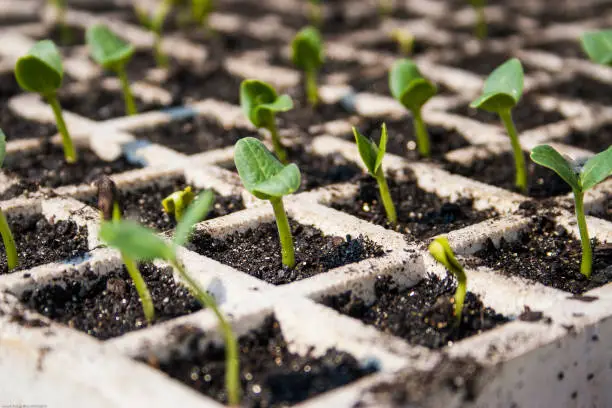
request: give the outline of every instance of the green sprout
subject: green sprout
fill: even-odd
[[[322,23],[322,9],[321,0],[308,0],[308,13],[310,22],[313,26],[320,27]]]
[[[111,222],[118,222],[121,220],[120,195],[115,183],[107,176],[101,176],[95,183],[98,190],[98,197],[97,204],[103,220]],[[155,320],[155,309],[151,295],[143,278],[134,260],[122,251],[121,254],[125,267],[133,282],[142,304],[144,314],[147,321],[150,324]]]
[[[474,9],[476,14],[476,24],[474,29],[475,31],[475,35],[481,40],[486,38],[488,34],[487,33],[487,25],[485,11],[486,0],[468,0]]]
[[[133,221],[125,220],[102,223],[99,236],[106,244],[119,250],[133,259],[141,261],[164,260],[175,268],[193,295],[203,306],[212,310],[217,318],[225,340],[226,356],[226,372],[225,383],[230,405],[237,406],[240,400],[239,357],[237,341],[231,326],[221,312],[213,296],[202,289],[196,280],[192,278],[178,258],[177,250],[178,246],[185,244],[188,240],[194,225],[205,217],[211,210],[214,200],[214,194],[209,190],[199,195],[187,210],[183,218],[177,226],[172,242],[167,242],[150,230]]]
[[[175,220],[179,223],[182,219],[185,211],[194,199],[195,195],[192,190],[191,186],[187,186],[184,190],[178,191],[172,193],[167,197],[162,200],[162,206],[165,212],[174,216]]]
[[[391,39],[397,43],[399,52],[402,55],[408,57],[413,53],[415,39],[413,34],[409,30],[400,28],[395,28],[390,34]]]
[[[150,22],[150,28],[154,35],[154,42],[153,46],[154,50],[154,54],[158,67],[166,67],[169,65],[169,61],[162,48],[162,32],[164,24],[168,15],[171,11],[174,5],[176,0],[162,0],[159,4]]]
[[[389,86],[392,96],[411,112],[413,116],[414,129],[419,152],[422,156],[427,157],[431,156],[429,136],[427,129],[422,117],[422,108],[425,103],[437,93],[437,86],[422,76],[416,64],[411,59],[400,59],[394,63],[389,74]]]
[[[582,247],[581,273],[589,279],[592,271],[592,250],[584,210],[584,193],[605,179],[612,174],[612,145],[606,150],[592,157],[582,164],[570,158],[566,158],[549,145],[542,145],[534,148],[531,153],[531,159],[536,163],[553,170],[572,188],[575,204],[575,211],[578,223]]]
[[[397,216],[395,207],[391,197],[385,175],[382,166],[382,161],[386,152],[386,146],[388,138],[386,124],[382,124],[381,136],[378,147],[371,139],[364,136],[353,126],[353,131],[360,155],[369,173],[374,177],[377,182],[382,202],[386,212],[389,223],[395,225],[397,222]]]
[[[63,44],[69,44],[71,40],[72,35],[70,30],[66,24],[66,20],[65,16],[67,7],[66,0],[49,0],[49,2],[56,10],[57,21],[60,31],[60,39]]]
[[[191,15],[192,19],[196,24],[204,26],[208,26],[208,21],[210,14],[214,8],[214,0],[192,0],[191,5]]]
[[[272,153],[257,138],[245,137],[236,142],[234,156],[235,164],[244,187],[257,198],[270,201],[274,211],[281,246],[282,264],[292,269],[295,265],[295,258],[293,240],[288,219],[283,204],[282,197],[297,191],[301,182],[301,176],[298,167],[294,164],[284,165],[276,159]]]
[[[17,267],[19,260],[14,238],[7,220],[1,209],[0,210],[0,232],[4,245],[6,254],[8,270],[11,270]],[[3,131],[0,128],[0,168],[4,160],[6,153],[6,137]]]
[[[429,252],[435,259],[446,267],[457,279],[457,287],[454,298],[454,316],[455,314],[457,324],[460,324],[463,307],[467,290],[467,277],[463,268],[456,258],[445,236],[439,236],[433,240],[429,246]]]
[[[381,17],[385,17],[391,15],[393,11],[394,5],[394,0],[379,0],[378,3],[378,8],[379,14]]]
[[[600,31],[584,33],[581,38],[581,44],[583,49],[590,59],[592,61],[599,64],[608,66],[612,65],[612,30],[601,30]]]
[[[120,79],[125,105],[126,115],[135,115],[137,110],[131,90],[125,67],[132,57],[134,53],[134,47],[119,37],[106,26],[102,24],[97,24],[88,28],[86,35],[86,39],[92,58],[105,69],[110,70],[116,73]]]
[[[309,103],[313,106],[318,105],[319,97],[317,79],[318,72],[325,60],[325,55],[323,42],[320,33],[315,27],[309,26],[299,31],[292,41],[292,60],[295,66],[304,71],[305,79],[305,87],[306,93]]]
[[[481,96],[469,105],[473,108],[479,108],[492,113],[497,113],[506,129],[510,139],[515,161],[516,175],[515,184],[518,189],[523,192],[527,192],[528,184],[526,165],[516,128],[512,119],[512,115],[511,110],[519,101],[522,95],[523,87],[523,69],[520,61],[516,58],[512,58],[495,69],[488,77],[485,82],[483,92]]]
[[[26,55],[19,58],[16,63],[15,68],[15,76],[20,87],[27,91],[39,93],[50,105],[54,113],[57,127],[62,137],[65,158],[68,163],[73,163],[77,161],[77,154],[63,117],[62,109],[57,97],[57,90],[61,85],[63,78],[63,68],[60,54],[54,43],[50,40],[43,40],[38,42],[30,49]]]
[[[240,103],[243,111],[252,124],[258,128],[262,128],[266,129],[270,132],[275,154],[284,163],[287,159],[287,153],[282,144],[279,135],[276,123],[276,113],[281,112],[285,112],[293,108],[293,102],[290,96],[286,95],[278,96],[274,88],[270,85],[262,81],[256,80],[245,80],[241,83],[240,92]]]

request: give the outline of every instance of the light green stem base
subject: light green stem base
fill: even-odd
[[[276,123],[276,119],[273,114],[271,118],[267,127],[270,133],[274,152],[283,165],[287,163],[288,157],[287,152],[284,147],[280,140],[280,137]]]
[[[515,181],[516,187],[523,193],[527,193],[528,189],[528,184],[527,171],[524,157],[517,132],[513,122],[510,109],[499,111],[499,115],[505,127],[510,138],[512,148],[515,161],[516,176]]]
[[[58,130],[61,135],[65,158],[67,163],[75,163],[77,160],[77,154],[63,117],[62,109],[60,104],[55,94],[46,96],[46,99],[52,108],[54,113]]]
[[[488,35],[487,25],[485,11],[484,6],[476,6],[475,9],[477,15],[477,19],[475,29],[475,33],[477,37],[482,40],[486,39]]]
[[[151,324],[155,318],[155,313],[154,306],[151,295],[145,282],[135,262],[126,255],[122,253],[122,258],[125,266],[134,284],[142,304],[145,317],[148,323]]]
[[[0,209],[0,233],[2,237],[6,253],[8,270],[14,269],[18,264],[18,255],[13,235],[4,213]]]
[[[575,205],[575,210],[578,223],[582,247],[581,273],[586,277],[590,279],[592,271],[592,251],[584,209],[584,193],[582,192],[574,191]]]
[[[274,212],[281,245],[282,260],[282,264],[292,269],[295,265],[295,258],[293,240],[289,223],[283,204],[282,198],[274,198],[270,199]]]
[[[305,88],[309,104],[314,107],[319,103],[319,98],[317,80],[317,72],[314,70],[305,71]]]
[[[168,66],[168,59],[162,48],[162,31],[165,20],[172,7],[173,0],[163,0],[156,11],[153,20],[151,24],[151,28],[155,35],[154,44],[154,51],[156,62],[158,66],[164,68]]]
[[[416,135],[417,147],[421,156],[426,157],[430,157],[431,154],[430,149],[430,145],[429,134],[426,126],[423,120],[422,115],[420,110],[416,111],[413,111],[413,119],[415,135]]]
[[[126,115],[130,116],[138,113],[127,75],[126,70],[124,65],[117,68],[117,74],[120,80],[125,106],[126,111]]]
[[[461,321],[463,307],[467,290],[467,279],[464,272],[456,273],[459,271],[454,271],[456,277],[458,282],[457,287],[454,298],[454,312],[456,319],[457,324],[460,325]]]
[[[397,215],[396,211],[395,206],[391,197],[386,179],[383,170],[379,168],[376,178],[379,187],[379,191],[381,196],[381,200],[385,209],[389,223],[393,225],[397,225]]]

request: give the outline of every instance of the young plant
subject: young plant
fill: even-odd
[[[107,176],[101,176],[95,183],[98,190],[98,199],[97,203],[103,220],[109,222],[118,222],[121,220],[120,195],[115,183]],[[135,288],[141,301],[145,317],[148,323],[152,323],[155,318],[155,310],[151,295],[145,282],[134,260],[128,256],[125,252],[121,252],[122,259],[130,277],[134,283]]]
[[[134,47],[119,37],[106,26],[102,24],[97,24],[88,28],[86,35],[86,41],[92,58],[105,69],[110,70],[116,73],[120,80],[125,104],[126,114],[133,115],[137,113],[137,110],[131,90],[125,67],[132,57],[134,53]]]
[[[457,287],[454,298],[454,316],[455,314],[457,324],[460,324],[463,307],[467,290],[467,278],[463,268],[460,263],[456,260],[455,256],[445,236],[439,236],[433,240],[429,246],[429,252],[435,259],[446,267],[457,279]]]
[[[319,98],[317,80],[318,72],[325,60],[324,46],[319,31],[314,27],[306,27],[296,34],[292,42],[292,60],[295,66],[304,71],[306,93],[309,103],[313,106],[318,105]]]
[[[478,108],[490,112],[498,114],[509,135],[514,156],[515,161],[516,175],[515,184],[518,189],[523,192],[527,192],[528,186],[527,172],[524,158],[516,128],[512,119],[512,115],[511,110],[519,101],[522,95],[523,87],[523,69],[519,59],[512,58],[495,69],[488,77],[485,82],[483,92],[481,96],[469,105],[473,108]]]
[[[428,131],[422,117],[422,108],[425,103],[437,93],[437,86],[425,78],[420,72],[416,64],[411,59],[400,59],[394,63],[389,74],[389,87],[393,97],[412,113],[417,145],[420,154],[425,157],[430,157],[430,144]]]
[[[299,169],[295,164],[283,165],[275,157],[259,140],[251,137],[241,138],[236,144],[234,158],[236,167],[245,188],[257,198],[270,201],[274,211],[281,246],[282,264],[292,269],[295,265],[295,258],[293,240],[289,223],[283,204],[282,197],[297,191],[301,182],[301,177]]]
[[[374,177],[378,184],[382,203],[385,209],[389,223],[395,225],[397,222],[397,216],[395,207],[390,194],[388,186],[382,166],[382,161],[386,152],[387,136],[386,124],[383,123],[381,133],[380,141],[378,146],[370,139],[364,136],[353,126],[353,131],[360,155],[369,173]]]
[[[5,249],[8,269],[9,271],[18,266],[18,255],[13,235],[7,220],[1,209],[0,210],[0,231]],[[6,137],[3,131],[0,128],[0,168],[4,160],[6,153]]]
[[[186,210],[195,198],[195,194],[193,192],[191,187],[187,186],[184,190],[174,192],[162,200],[162,206],[165,212],[173,216],[177,222],[181,221]]]
[[[30,49],[26,55],[19,58],[16,63],[15,70],[15,76],[20,87],[27,91],[39,93],[50,105],[54,113],[58,130],[62,137],[63,146],[65,158],[68,163],[73,163],[77,161],[77,154],[63,117],[61,106],[57,98],[57,91],[61,85],[63,78],[63,68],[60,54],[57,48],[53,42],[49,40],[43,40],[38,42]]]
[[[603,65],[612,65],[612,30],[601,30],[600,31],[584,33],[581,38],[581,44],[583,49],[593,63],[594,62]]]
[[[322,9],[321,0],[308,0],[308,13],[310,21],[313,26],[320,27],[322,23]]]
[[[409,30],[400,28],[395,28],[390,34],[391,39],[397,43],[399,52],[402,55],[408,57],[413,53],[415,39],[413,34]]]
[[[55,8],[56,12],[56,17],[57,23],[59,27],[60,33],[60,41],[64,44],[68,44],[70,41],[72,36],[70,30],[66,24],[65,19],[67,5],[66,4],[66,0],[49,0],[49,3]]]
[[[217,318],[225,340],[226,362],[226,372],[225,381],[229,404],[233,406],[238,406],[240,399],[239,357],[237,340],[230,325],[218,307],[214,298],[203,289],[199,285],[186,270],[178,258],[177,247],[184,244],[188,240],[194,225],[207,216],[213,204],[214,194],[210,191],[206,191],[198,196],[189,208],[177,226],[173,241],[168,243],[151,230],[131,221],[124,220],[112,222],[104,222],[100,229],[100,237],[106,244],[119,250],[133,259],[141,261],[164,260],[175,268],[195,298],[205,307],[210,309]]]
[[[581,273],[589,279],[592,271],[592,250],[585,217],[583,200],[585,192],[605,179],[612,174],[612,146],[589,159],[583,164],[563,156],[552,147],[548,145],[542,145],[534,148],[531,153],[531,159],[536,163],[553,170],[572,188],[575,202],[575,211],[578,223],[582,247]]]
[[[485,11],[486,0],[468,0],[474,9],[476,16],[475,35],[481,40],[487,38],[487,27]]]
[[[154,43],[153,45],[156,62],[159,67],[167,67],[169,63],[167,57],[163,51],[162,46],[162,32],[164,24],[168,15],[171,11],[174,5],[176,0],[161,0],[150,22],[150,28],[154,35]]]
[[[266,129],[270,132],[275,154],[284,163],[287,159],[287,153],[281,142],[276,124],[276,113],[281,112],[285,112],[293,108],[293,102],[290,96],[286,95],[278,96],[274,88],[270,85],[262,81],[256,80],[245,80],[241,83],[240,92],[240,103],[243,111],[252,124],[258,128],[262,128]]]

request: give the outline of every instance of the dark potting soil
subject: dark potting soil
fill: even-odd
[[[361,237],[355,238],[349,237],[325,236],[321,231],[311,226],[303,225],[291,220],[290,221],[294,242],[296,264],[293,270],[282,265],[280,244],[276,224],[272,222],[259,225],[254,229],[250,229],[244,232],[236,232],[221,240],[206,234],[194,234],[191,240],[191,245],[196,252],[238,269],[274,285],[286,284],[313,276],[328,270],[368,258],[381,256],[385,253],[382,248],[368,239]]]
[[[372,51],[389,53],[390,54],[396,55],[399,57],[405,57],[400,48],[397,41],[396,41],[391,38],[382,38],[378,40],[371,43],[361,45],[361,48],[367,49]],[[428,51],[433,50],[431,49],[436,48],[430,44],[426,44],[421,41],[414,41],[411,57],[413,57],[421,55]]]
[[[370,304],[348,291],[338,295],[326,296],[321,300],[323,304],[351,317],[355,318],[382,331],[402,338],[413,344],[435,349],[449,346],[462,339],[484,332],[508,321],[506,317],[485,306],[473,292],[468,292],[466,296],[460,324],[457,328],[454,312],[454,295],[457,285],[451,276],[441,279],[433,274],[411,288],[401,288],[388,276],[380,276],[375,283],[374,290],[376,299]]]
[[[87,234],[87,228],[78,226],[74,221],[61,220],[49,222],[42,214],[29,215],[8,216],[8,222],[13,235],[18,253],[19,264],[17,268],[9,272],[4,247],[0,253],[0,275],[49,263],[71,259],[83,255],[88,251]]]
[[[612,104],[612,95],[606,90],[611,86],[608,84],[581,74],[576,73],[571,80],[567,80],[559,83],[550,89],[541,91],[553,95],[560,95],[561,97],[573,99],[582,99],[586,101],[608,106]]]
[[[328,58],[325,61],[319,72],[319,77],[329,74],[351,72],[358,73],[362,66],[357,60],[341,60]],[[279,52],[274,52],[270,57],[269,64],[275,66],[281,66],[286,68],[295,69],[296,68],[292,61],[287,59]]]
[[[17,82],[13,73],[14,72],[7,72],[0,74],[0,101],[3,106],[7,104],[9,99],[14,96],[22,92],[23,92]]]
[[[350,383],[377,371],[374,366],[361,366],[357,360],[348,353],[332,349],[327,350],[323,356],[316,358],[310,355],[301,356],[290,352],[287,343],[282,334],[279,322],[273,317],[268,317],[260,327],[247,333],[239,338],[240,375],[242,392],[241,407],[284,407],[298,403],[319,394]],[[181,337],[188,336],[189,355],[182,355],[175,351],[168,362],[162,362],[159,367],[162,371],[186,384],[196,390],[224,404],[228,402],[225,387],[225,348],[211,344],[204,351],[198,351],[198,344],[205,339],[205,334],[191,329],[191,333],[181,333]]]
[[[578,131],[576,130],[569,134],[562,142],[568,144],[581,148],[589,150],[593,152],[598,153],[606,149],[612,145],[612,125],[608,125],[591,131]]]
[[[511,153],[507,152],[500,155],[476,160],[469,166],[465,166],[457,163],[446,163],[445,168],[450,172],[455,173],[498,187],[517,192],[519,192],[515,186],[515,172],[514,157]],[[555,173],[547,168],[536,164],[529,159],[528,155],[524,153],[527,168],[529,185],[528,196],[535,198],[547,198],[566,194],[571,191],[570,187]]]
[[[565,58],[571,58],[582,59],[587,57],[581,47],[580,43],[576,41],[560,40],[553,42],[538,44],[535,48],[538,50],[544,51],[558,55]]]
[[[499,39],[509,37],[518,34],[519,30],[514,26],[506,23],[498,22],[487,22],[487,39]],[[474,35],[474,27],[472,26],[453,27],[453,31]]]
[[[350,84],[355,92],[364,92],[377,94],[392,97],[388,81],[388,73],[385,72],[383,75],[359,75],[353,76]],[[442,95],[449,96],[455,93],[443,84],[435,84],[438,88],[437,95]]]
[[[0,101],[0,127],[6,135],[7,141],[32,138],[37,139],[47,139],[57,133],[55,125],[36,122],[19,116],[12,111],[8,106],[8,102]]]
[[[340,102],[332,104],[319,103],[315,107],[311,107],[302,97],[294,98],[294,109],[277,115],[278,121],[278,125],[280,129],[295,129],[299,132],[306,134],[311,126],[317,125],[336,120],[345,120],[351,117],[351,113],[344,108]]]
[[[582,293],[612,281],[612,246],[600,245],[592,239],[593,255],[593,272],[590,280],[584,277],[580,272],[580,265],[582,253],[580,240],[576,239],[561,226],[555,224],[554,220],[546,216],[533,216],[528,228],[520,233],[516,241],[510,242],[502,239],[499,248],[496,248],[492,241],[488,240],[485,248],[475,254],[479,259],[473,262],[488,266],[508,275],[519,276],[555,288],[576,294]]]
[[[447,65],[477,74],[483,76],[488,76],[492,71],[512,57],[513,56],[503,53],[499,53],[486,51],[478,54],[469,55],[459,59],[447,61]],[[528,66],[523,65],[523,69],[526,75],[534,71]]]
[[[423,240],[444,233],[471,225],[494,217],[498,214],[493,210],[478,211],[473,208],[473,200],[468,198],[462,198],[454,202],[447,201],[434,194],[420,189],[413,178],[400,182],[391,177],[386,177],[392,198],[395,205],[399,223],[395,226],[388,224],[387,216],[380,198],[378,185],[372,177],[365,175],[359,180],[359,188],[357,196],[345,203],[337,204],[332,204],[332,207],[369,221],[406,234],[410,240],[414,239]]]
[[[565,120],[565,117],[560,113],[556,111],[547,111],[539,107],[533,96],[525,96],[512,110],[513,121],[518,132],[520,132],[537,127],[554,123]],[[503,126],[498,114],[489,112],[479,109],[471,108],[466,104],[449,111],[452,113],[465,116],[478,121],[491,124],[496,124]]]
[[[56,278],[46,285],[24,292],[20,300],[29,307],[55,321],[84,332],[102,340],[118,336],[147,326],[141,302],[132,280],[124,266],[102,275],[88,269],[82,277],[72,274]],[[200,305],[190,294],[188,289],[175,281],[171,271],[158,268],[150,264],[139,264],[139,269],[151,294],[155,310],[154,324],[191,313],[201,309]]]
[[[55,25],[50,27],[49,31],[42,36],[38,38],[38,40],[49,39],[53,41],[57,45],[61,47],[67,47],[80,46],[85,44],[85,30],[80,27],[70,25],[66,27],[68,35],[64,35],[59,25]]]

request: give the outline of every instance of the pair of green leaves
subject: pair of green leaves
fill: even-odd
[[[410,111],[414,112],[419,111],[426,102],[437,93],[437,87],[423,76],[414,61],[407,59],[400,59],[394,63],[389,74],[389,86],[392,96]]]
[[[457,323],[460,324],[463,307],[467,291],[467,277],[462,266],[457,260],[453,251],[446,237],[444,236],[438,236],[430,244],[428,248],[430,253],[436,260],[447,268],[457,279],[457,288],[455,294],[455,307],[454,312]]]
[[[488,77],[485,82],[482,95],[469,105],[474,108],[479,108],[490,112],[497,113],[511,109],[517,104],[522,96],[524,77],[522,65],[518,59],[512,58],[495,69]]]
[[[50,40],[43,40],[38,42],[30,49],[26,55],[19,58],[16,64],[14,73],[17,81],[21,88],[27,91],[39,93],[44,96],[49,96],[54,94],[61,85],[64,73],[61,56],[55,44]]]
[[[111,31],[105,24],[97,24],[88,28],[86,35],[86,41],[93,59],[99,64],[106,69],[116,71],[122,68],[132,57],[134,53],[134,47]]]
[[[295,66],[305,71],[310,72],[318,70],[323,64],[325,60],[325,53],[321,36],[318,30],[314,27],[309,26],[299,31],[292,41],[292,60]]]
[[[378,177],[382,168],[382,163],[386,150],[388,135],[386,126],[383,122],[380,140],[378,145],[371,139],[363,135],[353,126],[353,131],[361,158],[369,172],[374,177]]]
[[[582,47],[585,52],[592,61],[604,65],[612,65],[612,30],[609,29],[586,33],[582,35],[581,40]]]
[[[265,82],[257,80],[245,80],[241,83],[240,92],[240,103],[244,113],[255,127],[269,127],[274,119],[276,113],[290,111],[293,107],[293,101],[289,95],[283,95],[279,96],[274,88]]]

